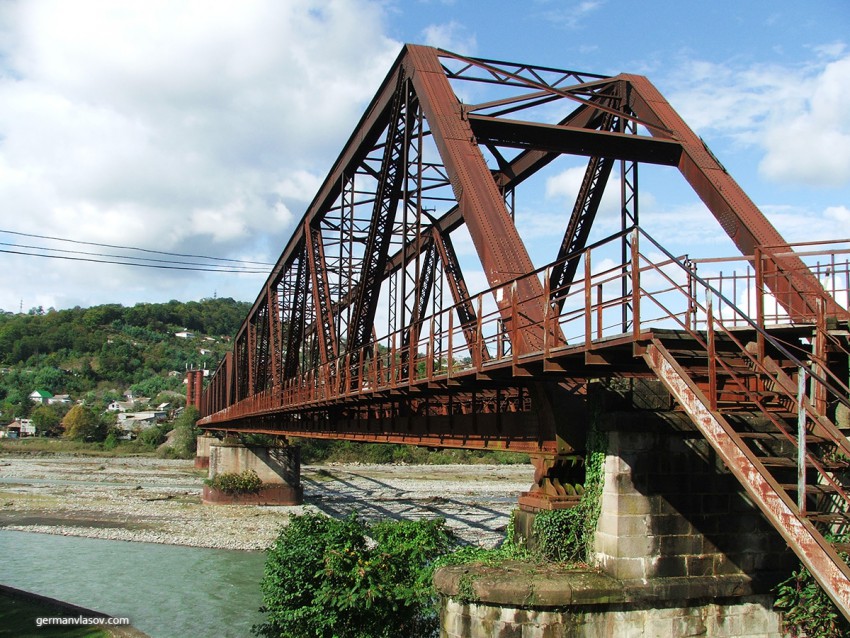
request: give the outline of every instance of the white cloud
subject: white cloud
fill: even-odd
[[[323,174],[341,147],[402,46],[383,35],[383,6],[371,0],[261,0],[245,4],[200,0],[117,3],[101,0],[20,2],[0,4],[0,197],[4,203],[3,229],[164,250],[233,256],[236,251],[273,261],[283,246],[265,246],[265,237],[284,232],[312,198]],[[130,292],[152,277],[150,271],[66,263],[61,267],[64,284],[54,303],[83,304],[136,300]],[[19,258],[0,287],[0,308],[15,308],[36,279],[44,280],[54,261]],[[158,272],[158,286],[146,289],[150,301],[187,292],[188,275]],[[104,284],[91,288],[93,272]],[[126,292],[121,299],[110,297],[116,289]]]
[[[822,60],[826,54],[843,52],[843,45],[833,44],[818,51],[822,56],[815,62],[803,67],[788,68],[775,65],[761,65],[746,69],[702,61],[693,61],[683,66],[673,83],[681,88],[670,93],[670,101],[690,125],[699,132],[709,131],[730,137],[743,147],[754,146],[762,149],[764,154],[758,170],[768,179],[779,183],[840,186],[850,184],[850,124],[846,115],[850,94],[850,54],[827,63]]]
[[[463,55],[473,55],[477,49],[477,41],[474,33],[470,33],[465,26],[455,21],[446,23],[429,25],[422,32],[423,41],[427,45],[443,49]]]
[[[822,73],[808,83],[808,96],[804,105],[788,118],[775,118],[768,124],[764,140],[766,155],[760,166],[761,173],[774,181],[786,181],[835,186],[850,184],[850,123],[847,118],[850,101],[850,56],[826,65]]]
[[[577,2],[572,2],[566,7],[561,7],[554,9],[544,9],[541,14],[545,20],[570,29],[574,29],[578,28],[586,17],[599,9],[605,4],[605,0],[581,0]],[[538,4],[545,5],[549,4],[549,0],[538,0]]]
[[[546,197],[552,199],[565,199],[572,205],[578,195],[586,170],[586,166],[574,166],[546,179],[545,192]],[[613,170],[603,194],[598,213],[600,217],[610,215],[618,212],[620,208],[620,201],[619,188],[615,187],[619,182],[619,175]]]
[[[850,234],[850,208],[843,206],[834,206],[832,207],[828,207],[824,212],[824,216],[828,219],[833,220],[839,224],[846,232],[840,238],[847,238]]]

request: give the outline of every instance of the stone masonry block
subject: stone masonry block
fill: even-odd
[[[618,513],[622,515],[645,515],[650,513],[652,509],[652,503],[650,498],[639,494],[632,494],[626,493],[620,495],[617,500]]]
[[[694,554],[700,554],[704,552],[705,541],[704,536],[698,534],[694,535],[669,535],[659,537],[659,547],[658,551],[661,556],[670,556]]]

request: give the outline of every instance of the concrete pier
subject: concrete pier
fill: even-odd
[[[442,597],[441,630],[442,638],[480,638],[495,636],[510,638],[597,638],[603,636],[662,636],[676,638],[699,635],[723,637],[778,638],[784,635],[779,614],[773,607],[773,587],[796,566],[796,558],[686,416],[668,408],[669,399],[662,392],[651,402],[653,382],[640,382],[646,386],[641,393],[605,393],[603,405],[608,409],[596,416],[596,426],[605,444],[604,485],[591,558],[595,570],[569,569],[554,565],[507,563],[501,566],[461,565],[438,570],[433,581]],[[528,534],[533,525],[533,512],[517,520],[517,530]]]
[[[196,454],[194,462],[194,467],[197,469],[205,469],[209,468],[210,458],[210,446],[221,441],[217,438],[206,434],[202,434],[196,438]]]
[[[224,473],[240,473],[250,470],[256,472],[263,484],[257,492],[237,494],[228,494],[209,486],[204,487],[202,502],[212,504],[233,504],[300,505],[303,501],[303,488],[300,482],[300,448],[296,446],[269,447],[261,446],[247,446],[236,440],[226,439],[209,443],[209,479]]]

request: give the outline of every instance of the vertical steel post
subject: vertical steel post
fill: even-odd
[[[713,292],[707,291],[706,305],[707,319],[707,350],[709,382],[709,394],[710,408],[713,412],[717,410],[718,401],[716,347],[715,340],[713,305]]]
[[[585,347],[588,351],[591,347],[592,339],[592,319],[591,315],[592,309],[591,276],[591,256],[589,251],[586,251],[584,255],[584,299],[585,311],[584,315],[585,323],[584,327],[585,335],[584,337]]]
[[[798,371],[798,382],[797,405],[798,412],[797,471],[797,492],[798,508],[801,514],[805,514],[806,508],[806,422],[807,418],[806,411],[806,371],[805,367],[801,366]]]
[[[754,251],[755,283],[755,293],[757,325],[762,329],[765,327],[764,306],[764,273],[763,254],[761,248],[757,246]],[[765,351],[765,346],[763,333],[760,330],[757,335],[757,349],[759,362],[764,361]]]
[[[636,228],[632,231],[631,248],[631,277],[632,299],[632,328],[633,338],[637,339],[640,333],[640,273],[639,258],[638,229]]]

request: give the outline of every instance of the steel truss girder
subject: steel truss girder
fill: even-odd
[[[539,350],[544,340],[542,286],[536,277],[524,277],[512,295],[505,286],[534,269],[505,204],[503,195],[565,151],[602,158],[591,162],[588,174],[596,177],[596,186],[585,189],[573,209],[582,211],[565,236],[566,250],[583,245],[605,163],[616,159],[675,163],[742,252],[748,254],[770,245],[786,253],[787,244],[645,77],[626,75],[607,77],[466,58],[430,48],[406,45],[306,212],[234,342],[234,398],[243,399],[262,384],[256,365],[273,365],[275,354],[274,304],[266,292],[277,287],[285,277],[296,284],[282,293],[281,310],[286,332],[282,378],[291,381],[317,363],[308,357],[317,350],[325,362],[337,355],[333,338],[342,339],[342,309],[350,313],[359,282],[334,299],[321,250],[323,233],[328,241],[337,241],[331,234],[350,232],[348,239],[339,234],[338,241],[362,242],[365,217],[352,212],[353,230],[343,231],[328,214],[345,206],[337,201],[349,179],[369,175],[380,183],[386,158],[393,157],[393,140],[410,133],[410,122],[394,114],[402,81],[423,115],[431,136],[443,165],[436,168],[442,182],[449,180],[457,205],[412,234],[405,233],[399,249],[381,254],[384,264],[368,275],[373,291],[395,271],[426,253],[433,232],[445,279],[452,286],[451,259],[439,251],[453,229],[466,224],[504,324],[510,327],[513,351],[518,355]],[[765,282],[794,319],[810,319],[815,297],[824,298],[826,314],[847,317],[796,257],[766,257]],[[468,106],[461,105],[448,80],[488,82],[527,89],[523,96]],[[506,114],[564,99],[577,105],[559,124],[537,124],[504,119]],[[357,324],[363,346],[372,338],[373,323],[359,310],[346,335],[348,345]],[[372,203],[373,212],[382,208],[387,188],[365,192],[352,185],[351,197]],[[471,317],[468,292],[453,285],[454,303]],[[602,122],[610,116],[627,120],[630,125],[612,133]],[[490,170],[480,146],[492,147],[499,168]],[[349,259],[358,267],[371,261],[372,253]],[[504,146],[522,149],[511,160],[499,150]],[[422,197],[428,186],[421,180],[413,197]],[[377,297],[359,304],[373,313]],[[463,330],[469,344],[474,348],[475,331]],[[637,135],[639,125],[645,127],[653,138]],[[463,70],[448,70],[449,63],[462,64]],[[399,173],[408,169],[405,163],[398,163]],[[566,285],[573,276],[561,276]],[[267,374],[274,382],[274,369]]]
[[[793,252],[781,235],[729,174],[704,143],[684,121],[646,77],[621,73],[617,78],[626,85],[629,108],[646,123],[652,136],[673,140],[681,144],[682,152],[678,165],[680,171],[742,253],[751,256],[765,246],[783,255],[765,260],[765,283],[792,319],[804,321],[813,321],[818,311],[811,303],[816,298],[823,300],[828,315],[850,318],[850,313],[836,304],[835,300],[825,292],[819,281]]]
[[[282,355],[281,346],[282,340],[280,307],[277,287],[267,286],[268,325],[269,335],[269,365],[271,376],[272,386],[279,386],[282,381]]]
[[[514,225],[489,168],[476,144],[474,134],[450,85],[435,49],[408,44],[403,64],[411,80],[450,179],[456,200],[481,262],[490,287],[496,289],[515,279],[517,272],[533,272],[534,266]],[[512,346],[520,353],[541,348],[543,341],[543,307],[530,301],[542,296],[542,286],[536,278],[528,278],[516,283],[515,303],[523,322],[514,317],[511,295],[497,295],[497,305],[505,323],[519,322],[515,333],[519,341]]]
[[[334,327],[334,317],[331,307],[330,291],[327,279],[326,265],[322,235],[320,229],[309,227],[304,231],[308,246],[307,254],[311,278],[311,285],[317,325],[319,326],[319,353],[323,364],[337,357],[338,352]]]
[[[285,355],[283,366],[283,378],[287,379],[292,378],[298,373],[299,358],[304,332],[304,322],[307,303],[308,276],[306,267],[307,257],[306,243],[302,243],[301,255],[297,263],[293,288],[289,302],[289,312],[287,324],[287,335]]]
[[[386,265],[393,225],[406,171],[405,152],[407,137],[406,122],[414,105],[408,101],[408,86],[403,73],[399,73],[392,109],[377,190],[369,232],[366,242],[365,253],[367,257],[364,261],[349,327],[348,351],[356,357],[360,349],[371,340],[380,287]]]

